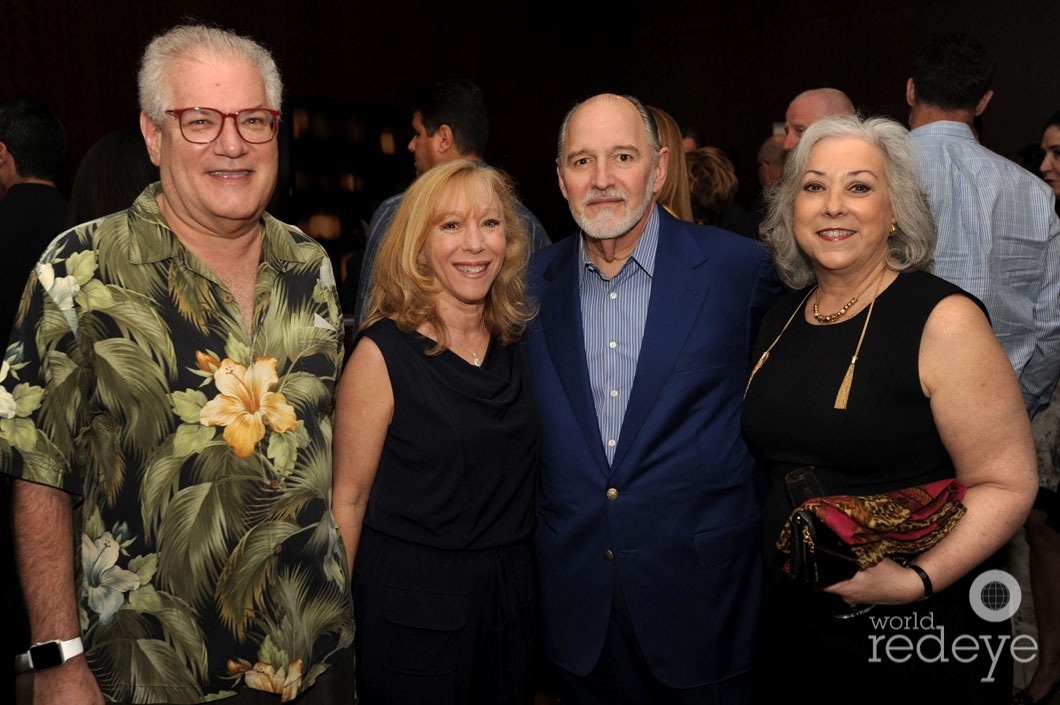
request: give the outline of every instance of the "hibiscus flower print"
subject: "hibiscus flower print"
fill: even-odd
[[[282,393],[270,391],[278,381],[276,358],[264,357],[257,359],[249,369],[229,358],[222,360],[214,373],[214,383],[220,393],[204,405],[200,414],[200,422],[206,426],[225,426],[223,437],[238,457],[248,457],[253,453],[258,442],[264,438],[267,425],[278,433],[295,430],[298,426],[294,408],[288,404]]]
[[[6,419],[15,418],[17,411],[17,403],[12,394],[4,387],[0,386],[0,419]],[[8,362],[5,359],[0,365],[0,382],[4,381],[9,373],[10,367]]]
[[[41,285],[58,308],[73,331],[77,333],[77,320],[74,308],[74,297],[80,292],[81,288],[75,276],[71,275],[56,278],[53,266],[49,263],[39,263],[36,268],[38,279]]]
[[[120,545],[110,532],[104,532],[102,536],[94,541],[86,534],[82,534],[81,556],[84,576],[83,590],[87,593],[88,606],[100,615],[100,622],[108,625],[124,602],[125,593],[140,587],[140,580],[138,575],[117,565],[120,552]]]
[[[290,664],[290,671],[285,670],[281,665],[278,671],[274,665],[260,661],[251,666],[245,663],[234,662],[230,659],[228,663],[229,674],[243,673],[247,686],[256,690],[283,695],[280,702],[288,702],[296,698],[301,690],[303,663],[302,659],[297,659]]]

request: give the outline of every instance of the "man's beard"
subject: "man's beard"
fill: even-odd
[[[618,218],[609,215],[606,209],[594,219],[586,218],[584,204],[583,209],[579,214],[572,210],[572,216],[577,224],[585,234],[591,238],[599,240],[615,239],[629,232],[653,205],[655,178],[653,173],[647,183],[643,197],[642,207],[636,212],[628,211],[624,217]],[[619,193],[609,190],[600,191],[594,190],[585,197],[585,203],[594,198],[607,197],[622,197]],[[623,203],[628,204],[628,200],[623,199]]]

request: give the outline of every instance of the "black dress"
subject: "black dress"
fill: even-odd
[[[394,411],[369,499],[353,575],[359,703],[423,703],[531,702],[533,697],[535,606],[534,573],[529,543],[534,523],[539,457],[540,425],[522,345],[492,343],[480,369],[447,350],[439,355],[426,354],[434,342],[416,333],[403,334],[392,320],[381,320],[362,333],[380,346],[394,392]]]
[[[749,385],[743,412],[743,432],[768,481],[763,523],[767,589],[762,670],[769,697],[800,690],[808,701],[818,703],[1007,703],[1011,695],[1010,622],[986,622],[973,611],[969,589],[976,576],[995,566],[991,560],[928,600],[900,606],[877,606],[866,615],[844,621],[833,617],[837,596],[799,591],[783,573],[776,539],[793,506],[786,489],[785,474],[800,466],[813,466],[826,494],[874,494],[954,476],[954,467],[941,441],[919,379],[919,349],[925,321],[940,300],[963,290],[926,272],[902,274],[877,298],[859,355],[846,410],[834,410],[834,401],[864,325],[867,308],[845,321],[816,327],[797,314]],[[755,361],[772,342],[805,296],[806,291],[783,295],[765,319],[756,346]],[[964,644],[977,648],[978,657],[970,663],[959,662],[971,652],[953,648]],[[987,649],[1000,654],[995,664]]]

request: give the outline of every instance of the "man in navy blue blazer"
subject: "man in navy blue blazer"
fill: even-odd
[[[575,106],[563,120],[557,164],[559,185],[581,232],[535,254],[529,278],[540,312],[527,334],[534,381],[543,419],[543,454],[537,544],[544,651],[555,667],[558,691],[565,705],[588,703],[754,703],[752,672],[760,596],[759,506],[753,461],[740,435],[740,407],[750,368],[751,348],[761,317],[780,289],[760,244],[721,229],[677,221],[654,203],[671,158],[648,111],[636,98],[602,93]]]

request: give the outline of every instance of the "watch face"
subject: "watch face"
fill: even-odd
[[[60,643],[56,641],[52,641],[33,646],[29,649],[33,670],[40,670],[60,665],[64,663],[62,651]]]

